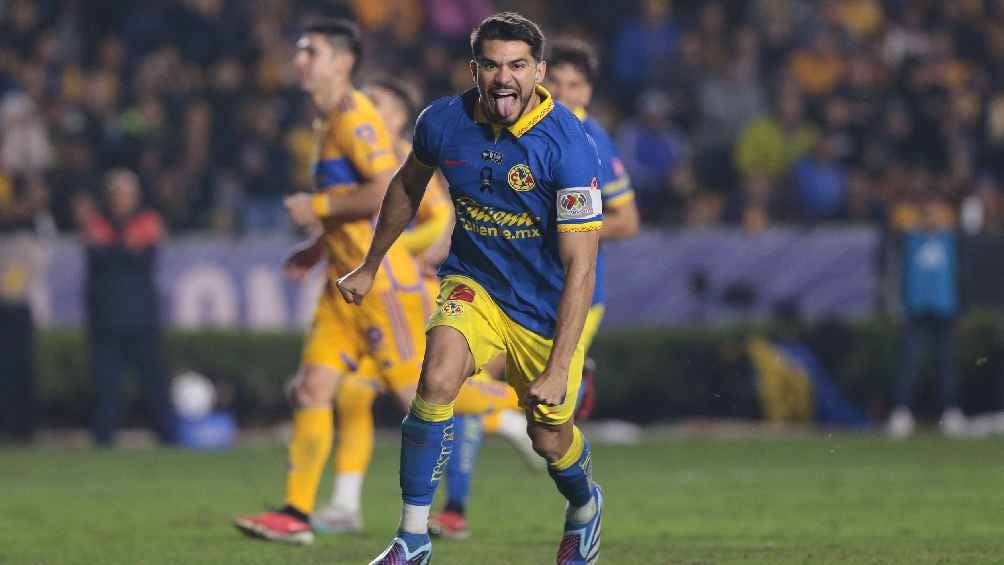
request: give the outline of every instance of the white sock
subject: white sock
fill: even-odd
[[[404,503],[402,510],[400,525],[400,530],[408,533],[419,534],[426,534],[428,531],[428,523],[431,506],[419,506]]]
[[[364,475],[361,473],[340,473],[335,475],[335,478],[332,497],[332,505],[342,510],[353,513],[359,512],[361,507],[361,495]]]
[[[591,496],[588,503],[580,507],[570,507],[567,514],[571,521],[580,524],[584,524],[590,521],[595,515],[597,510],[595,497]]]

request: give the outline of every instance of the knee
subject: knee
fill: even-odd
[[[567,449],[567,446],[562,446],[561,437],[557,430],[553,430],[530,424],[528,427],[528,433],[531,439],[533,448],[535,452],[550,463],[553,463],[561,459],[564,454],[563,447]]]
[[[333,370],[325,367],[313,366],[308,366],[291,382],[291,399],[296,408],[304,408],[331,404],[336,392],[339,379],[339,375]]]
[[[443,373],[430,372],[423,374],[417,389],[417,393],[427,402],[434,404],[447,404],[451,402],[456,398],[459,387],[454,381],[454,379],[446,378]]]

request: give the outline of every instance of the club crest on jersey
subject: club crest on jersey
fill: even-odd
[[[559,197],[559,217],[566,218],[577,218],[592,215],[592,211],[589,196],[587,192],[582,189],[577,191],[570,191],[566,192]]]
[[[463,307],[461,303],[457,301],[452,300],[448,300],[442,305],[441,309],[444,315],[452,317],[457,316],[463,313]]]
[[[456,300],[470,302],[474,302],[475,291],[467,285],[459,284],[451,292],[447,299],[449,301],[454,301]]]
[[[535,188],[536,183],[527,164],[520,163],[509,169],[507,177],[510,187],[517,191],[522,192],[530,191]]]
[[[485,161],[491,162],[497,164],[501,164],[503,160],[503,155],[501,152],[490,150],[483,150],[481,153],[481,158]]]

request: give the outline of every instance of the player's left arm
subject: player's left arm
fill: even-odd
[[[603,225],[600,234],[600,239],[604,241],[626,239],[634,236],[638,233],[640,225],[639,213],[634,198],[614,206],[605,203]]]
[[[600,230],[596,229],[589,231],[573,231],[558,233],[559,255],[565,271],[565,285],[559,301],[553,346],[544,371],[530,386],[530,397],[541,404],[558,405],[564,401],[571,362],[581,335],[592,299],[595,284],[596,260]]]

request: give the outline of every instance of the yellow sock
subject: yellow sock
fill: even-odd
[[[370,383],[363,379],[351,375],[345,378],[339,390],[335,403],[338,428],[338,441],[335,446],[334,461],[334,473],[365,473],[372,456],[374,441],[374,425],[372,407],[377,392]]]
[[[316,493],[331,447],[333,435],[333,413],[329,406],[299,409],[294,413],[292,438],[289,450],[289,461],[290,467],[287,475],[285,503],[306,514],[310,514],[314,509]]]
[[[481,414],[491,411],[497,411],[507,409],[519,409],[518,398],[514,389],[506,383],[494,379],[482,371],[470,378],[463,384],[455,401],[456,412],[464,414]]]
[[[579,460],[582,455],[585,446],[584,437],[578,427],[573,425],[572,429],[573,433],[571,444],[565,454],[557,461],[551,464],[552,468],[557,471],[562,471],[571,467]]]
[[[429,422],[442,422],[452,419],[454,412],[454,402],[443,405],[430,403],[424,400],[420,395],[416,394],[413,400],[410,412],[422,420]]]

